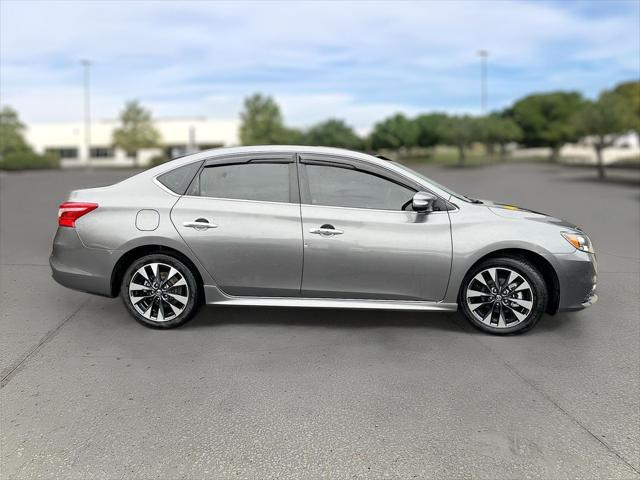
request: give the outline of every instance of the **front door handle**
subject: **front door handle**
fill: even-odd
[[[183,225],[185,227],[193,228],[197,230],[206,230],[210,228],[216,228],[219,226],[218,225],[211,223],[209,223],[207,219],[199,218],[194,221],[190,222],[184,222]]]
[[[344,231],[336,229],[331,225],[325,224],[318,228],[312,228],[308,231],[313,234],[317,234],[325,236],[329,236],[340,235],[344,233]]]

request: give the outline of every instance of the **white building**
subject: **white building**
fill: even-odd
[[[112,133],[120,124],[118,120],[99,120],[91,122],[90,131],[90,147],[87,151],[84,123],[35,123],[27,126],[26,135],[27,142],[39,153],[52,152],[60,156],[62,167],[87,166],[124,167],[137,165],[144,166],[155,156],[163,154],[170,158],[210,148],[234,145],[238,144],[238,121],[217,121],[209,120],[205,117],[154,118],[154,125],[161,134],[161,146],[157,148],[139,150],[135,157],[129,157],[122,149],[114,149],[112,145]]]
[[[602,155],[602,160],[605,165],[614,164],[621,161],[632,160],[640,158],[640,135],[634,132],[630,132],[616,138],[613,145],[603,150]],[[560,156],[563,162],[575,164],[595,164],[597,161],[596,153],[593,146],[595,139],[592,137],[586,137],[576,143],[565,144],[560,151]],[[512,152],[512,156],[519,158],[549,157],[551,153],[550,148],[544,147],[538,148],[517,148]]]

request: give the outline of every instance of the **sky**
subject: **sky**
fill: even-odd
[[[304,128],[329,117],[344,119],[363,133],[384,117],[397,112],[413,115],[427,111],[480,114],[480,48],[488,51],[488,104],[490,111],[507,107],[516,99],[530,93],[557,90],[577,90],[590,98],[622,81],[640,79],[640,0],[616,1],[508,1],[324,2],[88,1],[0,1],[0,103],[14,107],[26,123],[83,120],[82,59],[91,59],[91,101],[93,118],[116,118],[126,100],[138,99],[158,117],[202,115],[217,120],[237,121],[244,97],[258,91],[273,96],[280,105],[288,126]]]

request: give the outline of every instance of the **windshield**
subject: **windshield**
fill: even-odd
[[[428,183],[459,199],[466,201],[473,201],[470,198],[455,192],[450,189],[415,171],[409,168],[404,165],[398,163],[394,163],[394,165],[418,177]]]

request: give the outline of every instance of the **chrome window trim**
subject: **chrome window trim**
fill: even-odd
[[[392,213],[401,214],[408,214],[406,213],[417,215],[422,214],[427,215],[449,213],[458,209],[450,210],[427,212],[419,212],[411,210],[397,210],[379,209],[375,209],[360,207],[348,207],[325,205],[318,205],[306,203],[301,203],[300,206],[307,206],[311,207],[332,209],[351,210],[374,212]]]
[[[408,214],[406,213],[417,215],[422,213],[409,210],[397,210],[375,209],[356,207],[347,207],[324,205],[319,205],[297,202],[279,202],[256,200],[240,199],[236,199],[220,197],[196,196],[192,195],[181,195],[172,191],[159,182],[156,177],[152,180],[158,187],[173,196],[192,199],[200,199],[222,201],[242,202],[279,205],[307,206],[330,209],[353,210],[361,211],[378,212],[404,214]],[[441,211],[425,212],[426,215],[441,214],[458,211],[459,209],[456,205],[450,202],[446,202],[455,207],[454,209]]]
[[[247,147],[227,147],[211,149],[178,158],[149,170],[160,169],[158,173],[153,172],[150,176],[161,174],[196,161],[218,160],[227,157],[253,155],[262,153],[269,154],[317,154],[336,157],[349,158],[386,169],[413,182],[424,186],[429,185],[428,189],[437,196],[445,199],[450,197],[452,193],[429,184],[422,178],[416,175],[412,175],[400,168],[396,169],[394,163],[380,159],[366,153],[330,147],[322,147],[303,145],[278,145],[270,146],[263,145]],[[173,162],[177,163],[173,166],[166,165]]]
[[[446,203],[454,207],[450,210],[431,212],[426,214],[436,214],[456,212],[460,210],[458,206],[451,201],[434,190],[432,186],[418,177],[412,178],[403,171],[390,168],[384,164],[357,157],[353,157],[339,153],[321,152],[309,150],[295,150],[273,151],[258,148],[254,151],[238,152],[225,155],[213,155],[178,165],[174,168],[160,172],[152,178],[153,182],[164,191],[174,196],[179,197],[202,199],[222,200],[280,205],[305,205],[317,207],[336,208],[367,211],[409,213],[419,213],[406,210],[371,209],[359,207],[347,207],[324,205],[316,205],[299,202],[276,202],[240,199],[186,195],[180,195],[170,190],[159,181],[158,177],[181,167],[198,162],[204,162],[196,177],[210,160],[218,160],[222,161],[227,158],[231,159],[239,157],[262,154],[276,155],[294,153],[297,157],[294,163],[304,163],[298,158],[301,154],[325,156],[357,162],[367,163],[399,176],[411,183],[420,185]]]
[[[213,200],[220,201],[245,202],[250,203],[259,203],[279,205],[290,205],[299,207],[301,203],[297,202],[277,202],[260,200],[240,199],[236,199],[220,197],[197,196],[193,195],[181,195],[182,198],[197,199]]]
[[[372,209],[357,207],[346,207],[322,205],[318,205],[296,202],[278,202],[258,200],[238,199],[219,197],[198,196],[190,195],[178,195],[172,192],[174,196],[179,196],[183,198],[194,199],[200,199],[220,201],[225,201],[251,203],[282,205],[305,206],[330,209],[352,210],[374,212],[392,213],[401,214],[410,214],[419,215],[424,213],[409,210],[394,210]],[[454,210],[449,210],[430,212],[424,214],[428,215],[437,214],[443,214],[456,211],[458,210],[457,206]]]

